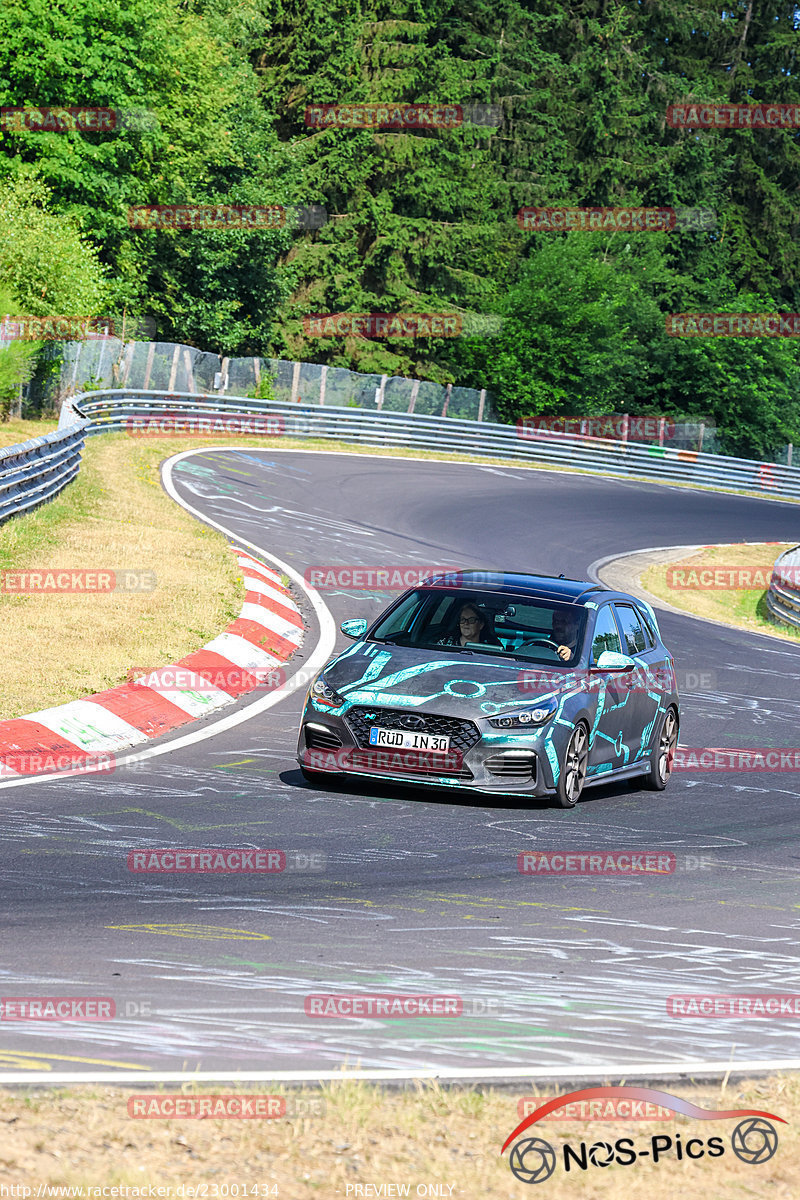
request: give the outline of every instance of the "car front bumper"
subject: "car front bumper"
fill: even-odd
[[[483,721],[470,722],[478,732],[478,740],[463,752],[440,753],[369,747],[356,734],[346,712],[321,711],[309,702],[303,715],[297,746],[297,761],[304,768],[315,773],[378,779],[416,786],[466,789],[494,793],[521,794],[534,797],[550,795],[554,790],[553,773],[544,745],[545,731],[515,733],[495,730]]]

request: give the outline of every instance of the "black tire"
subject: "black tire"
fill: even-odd
[[[589,752],[589,735],[588,728],[582,721],[576,726],[571,735],[564,754],[556,790],[556,799],[561,808],[573,808],[577,803],[582,793],[586,777]]]
[[[679,734],[679,723],[677,711],[671,706],[664,715],[649,759],[650,769],[645,781],[647,789],[659,791],[664,790],[670,777]]]

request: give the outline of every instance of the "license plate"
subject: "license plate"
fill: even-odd
[[[390,748],[423,750],[440,753],[444,753],[449,750],[450,738],[446,736],[392,729],[373,727],[370,730],[369,742],[371,746],[390,747]]]

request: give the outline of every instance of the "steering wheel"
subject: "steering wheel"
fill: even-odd
[[[518,649],[524,649],[533,646],[542,645],[551,647],[558,653],[559,644],[548,638],[541,638],[522,643]]]

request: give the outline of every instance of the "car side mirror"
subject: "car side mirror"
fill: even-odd
[[[368,621],[364,618],[355,618],[343,621],[340,626],[341,632],[350,639],[357,640],[363,636],[368,627]]]
[[[589,669],[593,671],[603,671],[626,672],[636,669],[636,663],[630,656],[605,650],[600,655],[595,665]]]

